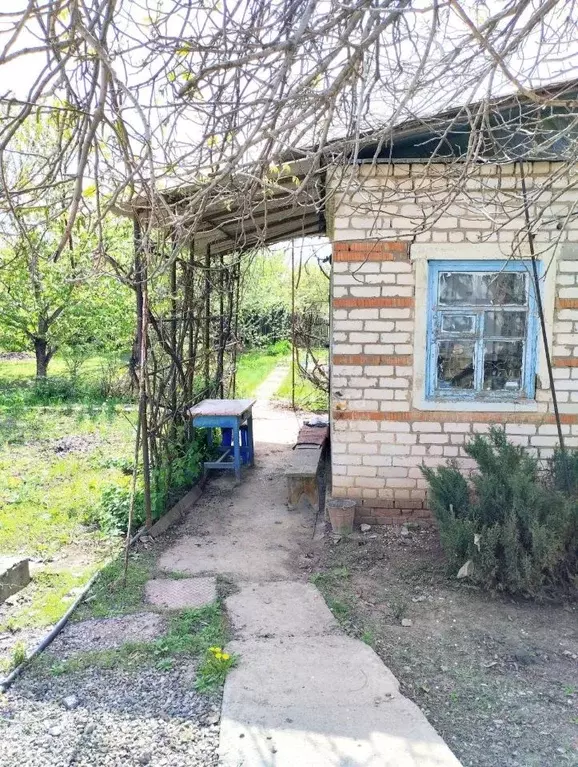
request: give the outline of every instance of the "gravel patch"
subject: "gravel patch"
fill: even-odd
[[[149,641],[163,634],[166,626],[166,621],[164,617],[156,613],[147,612],[119,617],[87,620],[76,623],[69,623],[48,649],[47,654],[56,655],[62,660],[80,652],[109,650],[118,647],[128,642],[144,642]]]
[[[0,767],[123,767],[146,765],[157,767],[215,767],[218,762],[217,754],[219,730],[220,696],[200,695],[193,690],[194,665],[187,662],[167,673],[148,668],[135,671],[92,669],[59,677],[35,677],[33,669],[0,699]]]

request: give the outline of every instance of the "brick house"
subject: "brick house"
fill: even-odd
[[[332,245],[330,400],[333,495],[357,500],[357,522],[386,523],[428,519],[427,488],[419,467],[457,459],[465,470],[473,468],[463,449],[468,436],[502,423],[511,440],[534,450],[541,459],[551,455],[558,438],[532,262],[534,253],[546,335],[566,446],[578,448],[578,120],[575,109],[578,80],[527,94],[452,110],[427,119],[409,121],[376,137],[337,141],[319,150],[291,151],[268,179],[264,194],[253,176],[235,175],[220,198],[207,202],[201,215],[194,211],[194,251],[208,265],[212,257],[312,235],[327,235]],[[172,207],[181,220],[194,185],[163,194],[163,207]]]
[[[356,521],[376,524],[428,519],[427,487],[419,467],[455,458],[465,469],[472,468],[462,446],[471,434],[487,430],[491,424],[503,424],[511,440],[535,450],[539,457],[549,457],[558,441],[547,364],[537,307],[528,229],[530,223],[556,392],[567,447],[578,447],[578,172],[572,156],[576,149],[575,131],[567,131],[563,141],[552,141],[552,131],[562,132],[561,123],[545,124],[540,110],[506,100],[495,107],[490,125],[500,124],[498,139],[481,130],[492,150],[480,152],[475,162],[465,160],[474,130],[458,111],[399,129],[387,143],[366,145],[354,163],[344,164],[329,179],[333,189],[327,205],[327,233],[332,242],[331,432],[333,495],[357,500]],[[448,146],[445,153],[439,149],[442,135]]]

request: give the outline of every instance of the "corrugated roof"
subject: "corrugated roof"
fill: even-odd
[[[578,123],[574,99],[578,90],[578,79],[562,83],[555,83],[532,92],[535,99],[519,94],[500,97],[488,103],[482,102],[453,108],[425,118],[407,120],[393,127],[330,142],[321,153],[317,147],[291,150],[281,160],[280,170],[264,174],[265,182],[242,173],[221,182],[215,192],[204,195],[202,185],[184,184],[160,192],[154,215],[158,226],[163,227],[168,220],[181,231],[189,229],[196,244],[210,244],[212,254],[244,250],[297,237],[325,234],[325,164],[355,162],[423,162],[456,160],[463,156],[474,118],[485,105],[486,126],[490,128],[490,150],[483,160],[492,161],[542,157],[532,155],[527,145],[528,131],[523,129],[525,121],[569,114]],[[132,204],[131,213],[150,214],[151,204],[141,197]],[[560,153],[560,147],[552,146],[547,160]],[[542,99],[552,100],[552,106],[543,107]]]

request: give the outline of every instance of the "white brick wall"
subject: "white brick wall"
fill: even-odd
[[[426,516],[426,485],[420,465],[435,466],[452,457],[467,471],[476,465],[465,453],[464,443],[475,434],[487,432],[491,422],[504,423],[510,440],[535,451],[540,458],[549,458],[557,441],[557,430],[552,421],[551,397],[547,380],[540,380],[536,396],[539,405],[535,411],[497,414],[453,413],[450,402],[440,414],[414,409],[415,316],[426,307],[414,304],[416,267],[409,257],[365,258],[352,250],[348,260],[333,261],[333,298],[347,300],[347,307],[333,305],[332,387],[334,416],[332,423],[333,494],[359,499],[363,519],[394,522],[400,515]],[[334,243],[360,243],[375,240],[412,243],[497,243],[497,259],[512,253],[511,246],[526,225],[522,215],[520,181],[512,166],[482,166],[464,183],[459,177],[459,166],[445,165],[361,166],[353,170],[345,192],[335,195]],[[554,200],[547,185],[551,164],[542,162],[526,172],[540,252],[550,271],[557,296],[544,296],[551,330],[554,373],[560,408],[568,422],[563,426],[568,447],[578,447],[578,335],[578,244],[578,226],[566,218],[578,203],[578,173],[572,168],[555,180],[556,188],[566,190]],[[555,263],[553,245],[563,243],[561,257]]]

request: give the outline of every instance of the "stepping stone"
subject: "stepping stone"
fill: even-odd
[[[145,585],[145,592],[146,600],[151,604],[173,610],[190,608],[194,609],[204,607],[216,601],[217,597],[216,578],[212,577],[199,577],[195,578],[175,579],[155,579],[148,581]]]
[[[345,636],[311,636],[297,638],[236,640],[227,645],[228,651],[239,653],[239,664],[228,676],[225,684],[220,731],[220,766],[277,767],[461,767],[460,763],[415,704],[401,694],[397,681],[371,648],[359,641]]]
[[[336,632],[339,626],[315,585],[306,583],[281,581],[261,584],[250,584],[243,586],[239,592],[228,597],[226,601],[228,611],[236,636],[242,638],[312,636]]]
[[[163,616],[156,613],[149,612],[112,618],[94,619],[72,623],[68,623],[64,630],[55,640],[49,649],[50,653],[58,654],[61,659],[78,653],[90,651],[99,651],[117,648],[128,642],[144,642],[152,640],[162,635],[165,631],[166,621]]]

